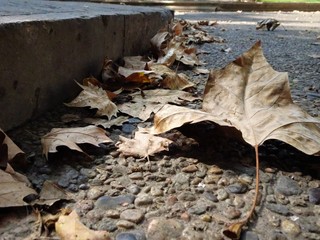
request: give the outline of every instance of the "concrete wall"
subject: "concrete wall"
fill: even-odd
[[[161,28],[165,26],[172,17],[171,11],[158,8],[147,8],[123,6],[112,6],[107,4],[50,2],[44,1],[35,1],[30,14],[20,13],[16,15],[12,9],[4,14],[0,15],[0,52],[1,56],[0,63],[0,128],[7,130],[17,126],[30,119],[64,102],[71,100],[81,90],[75,85],[74,80],[81,80],[85,77],[92,75],[97,76],[100,72],[104,57],[107,56],[112,59],[116,59],[122,56],[142,53],[149,48],[149,39]],[[46,4],[34,11],[36,5],[41,2]],[[0,0],[0,6],[1,4],[5,0]]]

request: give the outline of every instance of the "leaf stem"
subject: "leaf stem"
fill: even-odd
[[[260,180],[259,173],[259,156],[258,145],[255,145],[254,147],[255,151],[256,167],[255,189],[255,193],[253,203],[251,208],[247,215],[247,216],[244,220],[237,222],[231,224],[228,228],[223,231],[223,234],[228,237],[234,239],[239,239],[241,233],[242,227],[246,225],[254,214],[255,208],[257,204],[259,193],[259,184]]]

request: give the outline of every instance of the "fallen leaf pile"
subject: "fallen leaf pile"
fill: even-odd
[[[216,22],[212,23],[205,21],[193,24],[182,20],[173,22],[168,31],[160,31],[151,40],[152,56],[136,56],[124,57],[119,63],[106,58],[99,79],[90,77],[77,84],[82,90],[78,96],[66,105],[70,107],[93,108],[96,116],[84,117],[68,113],[61,118],[64,123],[83,122],[91,125],[83,127],[54,128],[41,138],[43,153],[47,160],[61,149],[65,149],[89,156],[81,147],[85,144],[97,147],[113,142],[107,135],[106,129],[120,127],[134,118],[146,125],[133,134],[132,138],[121,136],[115,146],[123,155],[149,159],[153,155],[162,151],[169,151],[169,146],[173,141],[156,135],[178,128],[184,125],[205,122],[235,130],[242,136],[243,140],[255,148],[256,156],[256,193],[253,205],[246,218],[230,226],[224,233],[227,237],[239,238],[242,227],[247,224],[255,209],[259,188],[259,156],[258,147],[267,140],[276,139],[287,143],[307,154],[320,156],[320,120],[312,117],[295,104],[291,98],[287,74],[275,71],[266,60],[259,42],[241,56],[220,70],[208,70],[199,66],[204,64],[199,60],[195,44],[215,42],[224,42],[224,40],[209,35],[201,26],[214,26]],[[13,170],[12,165],[22,166],[25,161],[25,155],[0,128],[0,207],[51,205],[62,199],[71,199],[72,197],[51,182],[45,182],[39,194],[31,188],[27,178]],[[93,231],[82,224],[76,211],[62,210],[55,214],[39,215],[45,229],[54,228],[61,239],[111,239],[107,231]],[[198,74],[210,74],[202,98],[196,94],[196,85],[184,74],[177,72],[181,66],[191,69]],[[202,109],[196,109],[191,103],[202,100]],[[33,202],[26,201],[26,197],[32,195],[36,196]]]

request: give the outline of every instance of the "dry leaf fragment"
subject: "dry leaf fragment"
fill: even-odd
[[[161,86],[168,89],[175,90],[182,90],[193,87],[194,85],[195,84],[191,83],[186,75],[182,73],[177,74],[176,72],[167,67],[166,66],[157,64],[158,65],[153,65],[149,67],[155,72],[163,77],[163,79],[161,82]]]
[[[43,149],[43,152],[48,160],[48,154],[49,152],[53,153],[58,151],[57,147],[61,146],[65,146],[71,149],[76,151],[83,152],[78,145],[79,144],[87,143],[98,147],[100,143],[105,143],[112,142],[112,140],[106,136],[106,132],[102,129],[94,126],[86,126],[88,127],[66,128],[54,128],[47,134],[42,137],[41,141]]]
[[[50,206],[54,204],[56,202],[62,200],[70,200],[71,198],[70,194],[69,194],[65,191],[52,182],[48,181],[45,181],[43,184],[42,188],[39,195],[39,199],[38,199],[33,203],[35,204],[42,205],[46,205]]]
[[[65,103],[66,106],[73,107],[89,107],[94,109],[98,109],[96,115],[101,116],[106,116],[110,119],[112,116],[116,116],[117,112],[117,108],[115,104],[109,99],[108,95],[103,89],[98,86],[95,86],[88,82],[88,86],[85,86],[80,84],[76,82],[83,90],[74,100],[69,103]]]
[[[138,157],[147,158],[150,156],[155,154],[155,153],[167,150],[172,141],[168,139],[152,135],[153,134],[145,133],[141,128],[139,131],[135,133],[134,139],[129,139],[122,136],[120,136],[119,141],[116,145],[118,147],[118,151],[122,152],[124,155],[129,156],[134,156]]]
[[[55,224],[55,228],[57,233],[61,239],[62,240],[111,240],[111,238],[108,232],[106,231],[95,231],[88,228],[84,225],[81,222],[75,210],[68,215],[61,215],[58,220]]]
[[[129,115],[135,117],[139,118],[144,121],[147,120],[152,112],[156,113],[164,104],[171,102],[171,103],[180,104],[186,101],[194,101],[200,98],[195,97],[190,93],[178,90],[155,89],[157,90],[147,90],[143,91],[143,96],[140,92],[136,92],[129,95],[132,97],[131,102],[124,103],[118,106],[119,110],[120,111]]]
[[[105,128],[111,128],[113,126],[122,126],[122,124],[128,121],[128,117],[126,116],[119,116],[119,117],[109,120],[98,118],[85,118],[84,121],[85,123],[92,124],[97,126],[101,126]]]
[[[6,172],[0,169],[0,208],[9,207],[27,206],[29,204],[23,200],[26,196],[33,194],[33,195],[37,195],[36,191],[28,187],[28,186],[32,185],[28,182],[27,178],[20,174],[13,171],[13,169],[10,170],[11,173]]]
[[[165,32],[159,32],[150,40],[151,44],[151,46],[154,52],[158,55],[162,54],[163,49],[167,47],[167,43],[170,36],[169,32],[163,31]]]
[[[8,162],[12,165],[25,166],[26,164],[25,153],[7,136],[4,131],[0,128],[0,165],[4,170],[6,167]]]

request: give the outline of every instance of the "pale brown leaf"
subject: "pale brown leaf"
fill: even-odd
[[[125,104],[118,105],[119,111],[127,114],[131,116],[139,118],[144,121],[147,120],[152,112],[154,113],[158,111],[164,104],[171,102],[171,103],[180,104],[186,101],[194,101],[200,98],[193,97],[191,93],[186,92],[178,90],[155,89],[157,90],[146,90],[141,93],[137,92],[130,94],[132,98],[131,102],[123,103]]]
[[[165,138],[159,137],[148,133],[144,133],[143,130],[139,130],[139,131],[135,133],[134,139],[129,139],[122,136],[120,136],[119,141],[116,145],[118,147],[118,151],[122,152],[124,155],[129,156],[134,156],[144,158],[154,155],[154,154],[162,151],[167,150],[172,141]]]
[[[76,151],[83,152],[78,145],[79,144],[87,143],[98,147],[100,143],[105,143],[112,142],[112,140],[106,136],[106,132],[102,129],[94,126],[86,126],[88,127],[66,128],[53,128],[48,134],[44,135],[41,139],[43,150],[43,154],[48,158],[48,152],[54,153],[58,151],[57,147],[61,146],[65,146],[71,149]]]
[[[275,71],[267,62],[264,56],[259,41],[252,48],[237,59],[222,69],[211,72],[205,90],[203,102],[203,112],[194,110],[190,111],[180,109],[175,112],[168,113],[168,109],[165,108],[157,113],[155,117],[155,128],[151,131],[160,133],[182,125],[182,124],[209,120],[223,126],[234,127],[242,132],[242,136],[244,140],[253,146],[257,146],[269,139],[278,139],[287,143],[308,154],[320,154],[320,130],[319,126],[320,120],[312,117],[305,112],[301,108],[294,104],[291,98],[287,74]]]
[[[62,189],[52,182],[48,181],[44,181],[43,185],[40,192],[39,197],[34,203],[35,204],[42,205],[46,205],[51,206],[58,201],[63,200],[68,200],[72,199],[71,195]]]
[[[83,121],[86,123],[98,126],[101,126],[105,128],[111,128],[113,126],[120,126],[127,121],[128,121],[128,117],[126,116],[119,116],[119,117],[109,120],[98,118],[85,118]]]
[[[110,119],[112,116],[116,116],[117,112],[118,111],[116,106],[109,98],[106,92],[101,88],[88,83],[88,87],[80,84],[76,82],[83,90],[74,100],[69,103],[65,103],[66,106],[73,107],[88,107],[99,110],[96,113],[96,115],[101,116],[106,116]]]
[[[31,194],[37,195],[36,191],[30,188],[30,184],[26,177],[16,172],[15,173],[11,167],[9,171],[9,172],[0,169],[0,208],[9,207],[28,206],[26,205],[30,205],[22,199]]]
[[[163,80],[161,82],[161,86],[168,89],[175,90],[182,90],[193,87],[194,85],[193,83],[189,81],[188,77],[185,74],[181,73],[177,73],[166,66],[157,64],[158,65],[154,65],[150,66],[151,70],[162,76],[163,76]]]
[[[68,215],[61,215],[58,220],[55,224],[55,228],[58,235],[61,239],[62,240],[111,240],[111,238],[108,232],[106,231],[95,231],[88,228],[83,224],[81,222],[75,210]]]

